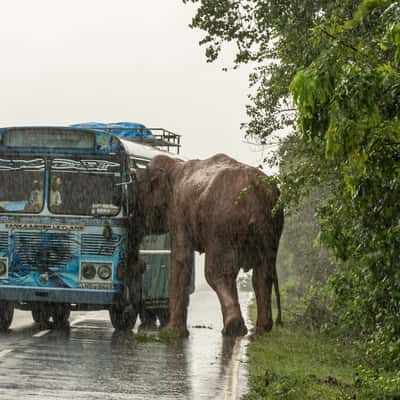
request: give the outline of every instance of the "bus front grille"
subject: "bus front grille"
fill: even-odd
[[[112,256],[115,252],[118,241],[118,238],[114,237],[110,239],[106,239],[100,234],[82,234],[81,239],[81,255],[93,255]]]
[[[70,259],[74,257],[77,249],[75,238],[73,233],[47,232],[17,232],[13,235],[15,250],[15,254],[19,264],[26,265],[36,270],[46,270],[50,267],[55,267],[64,268]]]
[[[8,252],[8,232],[0,232],[0,252],[4,252],[4,253]]]

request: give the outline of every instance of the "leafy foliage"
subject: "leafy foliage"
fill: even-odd
[[[322,200],[326,198],[330,191],[320,186],[318,188],[306,193],[296,202],[296,206],[286,213],[284,230],[280,242],[277,268],[283,292],[283,298],[284,314],[296,319],[304,326],[316,328],[320,328],[333,321],[334,317],[331,308],[330,294],[323,289],[329,278],[336,270],[333,258],[319,240],[319,219],[317,213],[317,208]],[[293,153],[285,156],[281,165],[281,176],[286,176],[285,183],[286,187],[298,185],[296,172],[306,166],[304,156],[296,158]],[[293,192],[286,189],[284,194]],[[303,183],[301,187],[305,188],[308,186]]]
[[[399,202],[400,194],[400,82],[398,30],[400,26],[400,3],[389,1],[364,1],[353,18],[341,24],[334,18],[314,29],[314,45],[319,48],[320,55],[306,68],[299,70],[290,86],[299,114],[299,125],[302,139],[310,149],[319,152],[322,144],[325,152],[324,159],[334,164],[339,172],[336,178],[337,191],[320,209],[322,234],[321,238],[343,262],[340,272],[333,278],[333,287],[337,296],[336,307],[340,313],[342,326],[368,338],[370,358],[386,366],[400,366],[400,282],[399,278],[400,214]]]
[[[312,27],[321,22],[328,16],[335,14],[342,16],[351,15],[358,2],[350,0],[335,1],[325,0],[305,0],[299,1],[281,0],[183,0],[184,3],[199,3],[199,8],[190,26],[206,31],[206,35],[199,44],[205,45],[207,61],[212,62],[219,56],[225,43],[230,42],[236,46],[237,50],[233,63],[235,68],[244,63],[252,63],[254,69],[249,78],[255,94],[249,96],[250,100],[247,111],[251,121],[245,125],[248,136],[259,140],[261,144],[268,142],[277,131],[288,127],[295,129],[295,115],[288,87],[299,66],[307,66],[319,52],[311,46],[312,36]]]

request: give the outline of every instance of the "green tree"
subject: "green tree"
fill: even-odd
[[[299,69],[290,86],[299,115],[299,126],[302,139],[310,150],[319,152],[322,144],[324,151],[324,159],[335,164],[339,176],[337,193],[324,204],[320,211],[323,240],[343,262],[341,270],[333,280],[342,325],[357,331],[368,338],[372,358],[392,366],[400,367],[400,254],[398,250],[400,245],[400,119],[400,1],[377,1],[365,0],[352,18],[342,22],[333,17],[313,30],[314,46],[319,49],[319,55],[305,68]]]
[[[300,1],[286,0],[183,0],[184,3],[198,3],[199,7],[192,21],[191,27],[203,30],[206,34],[199,44],[206,46],[206,61],[211,62],[218,58],[225,43],[234,43],[237,50],[233,63],[235,68],[244,63],[251,63],[255,66],[250,77],[250,83],[255,94],[251,95],[247,111],[250,121],[245,127],[248,136],[266,144],[277,131],[286,128],[295,129],[295,115],[288,87],[299,67],[309,65],[318,54],[318,50],[312,46],[313,35],[312,28],[321,23],[332,15],[337,15],[344,18],[350,16],[360,1],[350,0],[304,0]]]

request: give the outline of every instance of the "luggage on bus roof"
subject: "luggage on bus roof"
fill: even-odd
[[[123,122],[109,123],[91,122],[86,123],[71,124],[70,126],[75,128],[90,129],[109,132],[122,139],[145,138],[153,138],[153,133],[142,124],[133,122]]]

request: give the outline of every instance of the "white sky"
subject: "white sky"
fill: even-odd
[[[223,63],[206,64],[204,49],[197,44],[204,34],[188,27],[194,12],[193,6],[184,6],[180,0],[34,0],[2,0],[0,4],[0,41],[1,59],[0,126],[33,125],[56,125],[92,121],[106,122],[129,121],[140,122],[150,127],[163,127],[183,135],[183,154],[192,158],[203,158],[219,152],[224,152],[244,162],[257,166],[264,157],[259,148],[244,143],[244,133],[240,129],[240,123],[246,120],[245,109],[248,90],[248,70],[222,72],[222,66],[230,65],[228,57]]]

